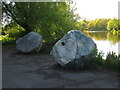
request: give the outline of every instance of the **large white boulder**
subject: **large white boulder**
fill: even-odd
[[[50,54],[54,57],[55,61],[64,67],[74,67],[72,68],[76,67],[74,68],[78,67],[82,67],[90,63],[91,62],[94,55],[96,49],[96,45],[92,39],[81,32],[76,30],[72,30],[70,31],[54,45]]]
[[[42,44],[42,36],[35,32],[31,32],[27,34],[23,37],[21,38],[19,38],[16,42],[16,46],[17,50],[22,52],[25,53],[31,52],[36,51],[34,52],[39,52],[40,49]]]

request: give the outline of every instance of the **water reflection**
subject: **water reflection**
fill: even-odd
[[[106,58],[107,53],[111,52],[112,51],[116,53],[118,56],[120,53],[120,48],[118,51],[118,48],[120,44],[120,37],[119,39],[120,35],[120,34],[114,35],[109,32],[105,31],[100,31],[102,32],[98,31],[100,32],[96,31],[94,32],[92,31],[90,32],[84,32],[84,34],[85,34],[93,39],[96,44],[97,44],[98,52],[102,52],[101,51],[104,53],[104,57],[102,58]]]

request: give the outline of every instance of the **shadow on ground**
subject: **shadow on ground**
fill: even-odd
[[[61,65],[56,64],[52,58],[49,54],[40,53],[36,53],[24,54],[17,52],[17,51],[14,46],[13,48],[12,46],[10,47],[3,47],[3,52],[2,50],[3,56],[2,54],[3,64],[3,69],[2,73],[3,77],[3,88],[117,88],[118,86],[118,73],[113,71],[107,70],[95,70],[95,69],[91,67],[87,67],[82,69],[65,69],[60,66]]]

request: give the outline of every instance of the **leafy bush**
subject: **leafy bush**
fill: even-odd
[[[112,69],[119,70],[120,66],[119,63],[120,65],[120,55],[118,56],[113,52],[109,52],[105,61],[105,63],[106,65],[104,66]]]
[[[102,58],[104,54],[101,52],[98,53],[98,51],[96,51],[96,55],[95,55],[91,64],[93,66],[96,68],[99,68],[104,65],[104,59]]]
[[[0,39],[1,42],[2,40],[2,45],[15,45],[16,38],[12,38],[7,36],[2,36],[1,34]]]
[[[2,31],[5,31],[3,32],[11,38],[18,38],[22,37],[25,30],[23,29],[25,28],[23,28],[17,24],[13,22],[10,23],[4,27]]]
[[[115,18],[113,19],[111,19],[107,24],[107,28],[109,31],[114,30],[119,30],[120,28],[119,29],[120,25],[120,22],[119,24],[120,20]]]

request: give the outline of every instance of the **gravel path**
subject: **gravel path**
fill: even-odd
[[[3,88],[117,88],[118,86],[118,73],[113,71],[108,70],[104,70],[86,69],[72,70],[74,69],[64,69],[58,65],[55,64],[54,61],[49,54],[35,53],[28,54],[24,54],[18,53],[14,47],[3,47],[3,56],[2,54],[3,62]]]

